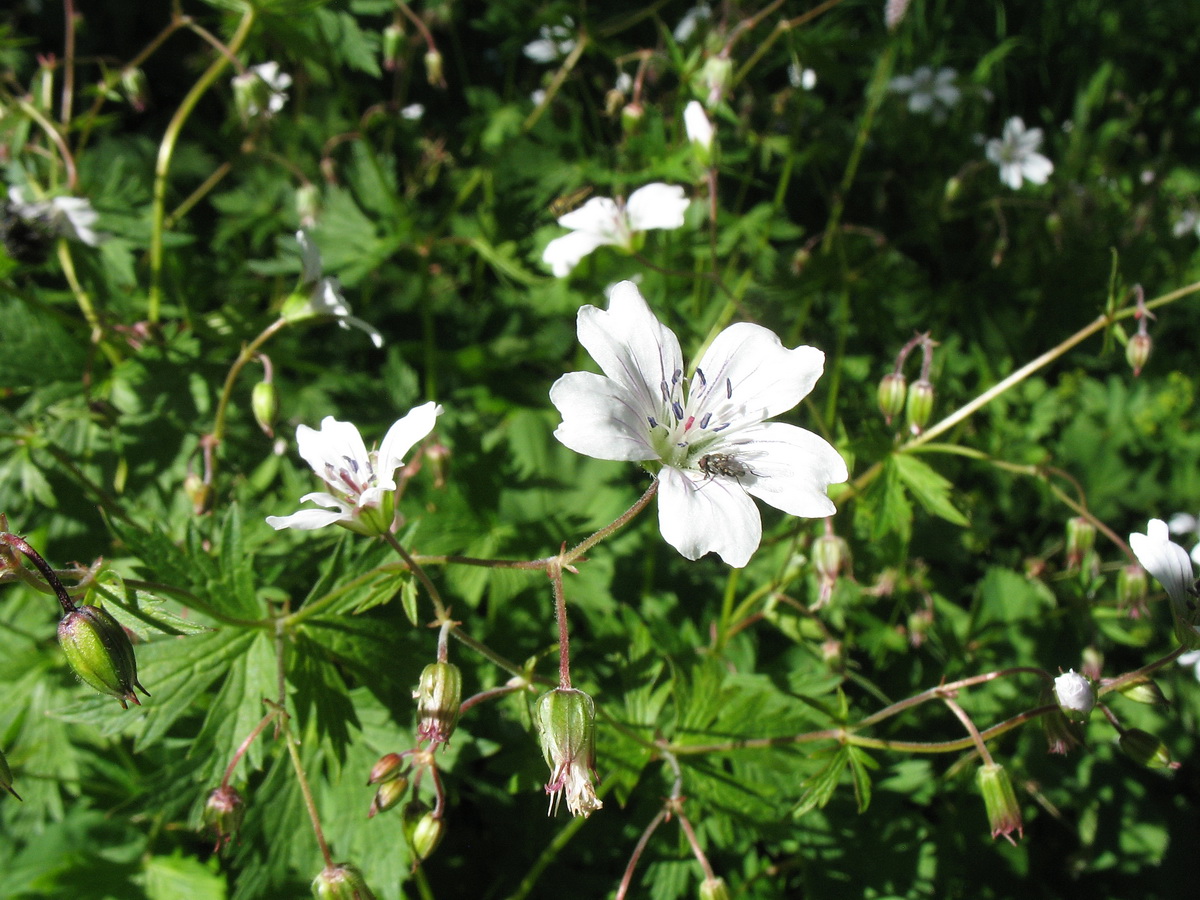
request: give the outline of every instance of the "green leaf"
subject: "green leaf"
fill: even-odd
[[[833,756],[823,768],[804,782],[804,792],[793,812],[793,817],[798,818],[816,808],[826,806],[833,795],[840,780],[841,774],[850,762],[850,747],[843,745],[832,751]]]
[[[952,484],[928,465],[911,454],[897,453],[892,456],[890,460],[895,466],[898,477],[927,512],[959,526],[966,527],[970,524],[965,516],[953,506],[950,500]]]
[[[147,858],[144,869],[144,881],[147,900],[177,900],[185,897],[189,900],[226,900],[225,878],[214,865],[206,865],[194,858],[177,853],[169,857],[155,856]],[[215,864],[216,856],[209,858]]]

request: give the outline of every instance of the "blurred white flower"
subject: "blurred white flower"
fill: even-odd
[[[1180,665],[1193,667],[1193,674],[1197,681],[1200,681],[1200,650],[1194,650],[1183,654],[1179,657],[1177,661]]]
[[[28,201],[21,186],[13,185],[8,189],[9,207],[19,218],[32,225],[40,227],[50,234],[81,242],[90,246],[97,246],[104,238],[92,229],[99,217],[87,199],[67,196],[60,196],[38,201]]]
[[[281,314],[289,321],[299,321],[314,317],[331,317],[336,319],[340,327],[346,329],[353,327],[365,332],[377,348],[383,346],[383,338],[379,331],[367,322],[352,315],[352,310],[342,293],[338,280],[333,277],[323,277],[320,251],[304,228],[295,233],[302,255],[302,268],[299,288],[285,304]]]
[[[614,245],[628,252],[636,250],[640,233],[652,229],[675,229],[682,226],[689,201],[684,194],[683,188],[662,183],[652,183],[633,192],[625,203],[606,197],[592,197],[583,206],[560,217],[557,223],[572,230],[570,234],[552,240],[543,251],[543,261],[551,266],[554,276],[566,276],[582,258],[600,246]]]
[[[716,336],[690,378],[686,378],[677,336],[657,320],[634,284],[625,281],[614,287],[607,311],[585,305],[578,313],[578,338],[604,373],[577,372],[563,375],[549,393],[563,420],[554,436],[574,451],[600,459],[641,462],[658,475],[659,526],[664,539],[690,560],[713,551],[732,567],[745,566],[761,541],[761,520],[751,494],[789,514],[807,517],[831,516],[836,509],[826,494],[828,485],[845,481],[849,474],[842,458],[826,440],[797,426],[764,421],[794,407],[810,392],[823,370],[824,354],[813,347],[784,348],[775,333],[755,324],[738,322]]]
[[[1169,533],[1176,535],[1180,535],[1194,539],[1200,539],[1200,518],[1187,513],[1180,512],[1172,516],[1168,523]],[[1193,546],[1190,555],[1195,564],[1200,565],[1200,541]]]
[[[442,408],[432,401],[412,410],[390,427],[378,451],[368,452],[359,431],[353,424],[325,417],[319,431],[302,424],[298,426],[296,436],[299,453],[332,492],[314,492],[303,495],[300,502],[313,502],[325,509],[304,509],[288,516],[267,516],[266,521],[277,530],[289,528],[311,531],[334,523],[363,534],[381,534],[390,529],[394,511],[395,473],[410,449],[430,433]]]
[[[232,80],[236,104],[243,119],[247,120],[259,117],[269,118],[282,110],[288,98],[287,89],[292,85],[292,76],[280,70],[278,63],[271,61],[249,67],[244,73],[235,76]]]
[[[956,105],[961,97],[961,92],[956,83],[958,75],[954,69],[946,67],[940,69],[935,73],[928,65],[917,68],[911,75],[896,76],[889,82],[888,89],[893,93],[907,96],[907,103],[909,110],[915,113],[931,113],[936,119],[943,119],[947,111]]]
[[[894,30],[903,20],[908,10],[911,0],[886,0],[884,12],[885,24],[889,31]]]
[[[1200,238],[1200,212],[1193,208],[1189,208],[1181,211],[1172,226],[1172,232],[1173,236],[1178,238],[1188,234],[1193,233]]]
[[[1168,594],[1175,623],[1175,632],[1180,641],[1191,650],[1200,646],[1200,609],[1195,591],[1192,560],[1182,547],[1170,541],[1168,524],[1160,519],[1153,519],[1148,522],[1146,534],[1134,533],[1129,536],[1129,545],[1142,566],[1160,582]]]
[[[627,94],[633,89],[633,77],[626,72],[619,72],[613,89],[622,94]]]
[[[543,89],[537,89],[530,93],[530,100],[534,106],[541,106],[546,98],[546,91]]]
[[[421,119],[425,111],[424,105],[420,103],[412,103],[400,109],[400,116],[405,119],[411,121],[417,121]]]
[[[815,71],[811,69],[801,67],[797,62],[791,62],[787,69],[787,75],[789,82],[794,88],[807,90],[811,90],[816,86],[817,80],[817,75]]]
[[[705,151],[711,150],[715,129],[699,101],[692,100],[686,106],[684,112],[684,121],[686,133],[690,142],[697,145]]]
[[[1042,129],[1036,128],[1026,130],[1021,117],[1012,117],[1005,124],[1002,137],[988,140],[985,150],[987,159],[998,166],[1001,181],[1014,190],[1021,187],[1023,180],[1039,185],[1045,183],[1053,171],[1053,164],[1044,156],[1037,152],[1042,142]]]
[[[574,20],[569,16],[563,18],[563,25],[543,25],[539,30],[540,38],[525,45],[524,54],[535,62],[545,64],[554,62],[570,54],[576,46]]]
[[[673,31],[673,37],[679,43],[685,43],[695,32],[700,22],[710,20],[712,16],[711,4],[703,3],[687,10]]]

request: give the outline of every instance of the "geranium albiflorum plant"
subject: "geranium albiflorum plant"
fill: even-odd
[[[821,437],[794,425],[764,421],[796,406],[812,389],[823,370],[824,353],[812,347],[785,348],[773,332],[755,324],[738,322],[717,335],[690,377],[686,378],[679,342],[674,333],[657,320],[633,282],[621,282],[612,290],[608,311],[585,305],[578,313],[578,337],[604,374],[580,372],[565,374],[551,387],[551,400],[564,418],[554,435],[569,448],[594,458],[640,462],[659,479],[659,526],[665,540],[691,560],[713,551],[731,566],[744,567],[761,541],[761,520],[752,495],[791,515],[820,518],[835,513],[826,488],[847,479],[847,467],[838,452]]]
[[[1185,647],[1192,649],[1200,648],[1200,604],[1194,583],[1195,575],[1191,558],[1185,549],[1171,541],[1167,523],[1159,518],[1148,521],[1146,534],[1134,533],[1129,536],[1129,544],[1139,561],[1163,586],[1169,597],[1175,625],[1176,636]]]
[[[374,535],[386,533],[391,528],[396,488],[395,473],[410,449],[430,433],[443,407],[431,402],[415,408],[391,426],[378,451],[368,451],[358,430],[353,424],[326,417],[317,431],[303,424],[297,427],[297,442],[300,455],[332,490],[307,493],[300,502],[312,501],[324,509],[304,509],[287,516],[269,516],[266,521],[277,530],[289,528],[311,531],[334,523],[363,534]]]
[[[1001,181],[1014,190],[1020,189],[1024,180],[1036,185],[1045,184],[1054,169],[1053,163],[1038,151],[1043,139],[1042,128],[1026,129],[1021,117],[1011,117],[1005,124],[1001,138],[992,138],[986,143],[985,152],[988,160],[998,166]]]

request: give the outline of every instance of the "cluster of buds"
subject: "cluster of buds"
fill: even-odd
[[[551,769],[551,777],[544,790],[551,795],[550,814],[555,813],[564,793],[570,813],[586,817],[603,806],[596,796],[592,781],[595,761],[594,739],[595,703],[587,693],[571,688],[560,687],[546,693],[538,700],[534,715],[544,756]]]
[[[907,427],[912,434],[917,435],[926,427],[932,415],[935,392],[930,376],[932,365],[932,352],[936,344],[926,332],[915,336],[899,351],[893,371],[882,377],[877,390],[877,402],[887,424],[891,423],[901,412],[905,412]],[[922,364],[919,378],[909,386],[902,370],[908,357],[918,346],[922,351]]]
[[[368,786],[379,785],[368,812],[368,818],[372,818],[379,813],[389,810],[398,804],[408,790],[409,779],[404,768],[404,757],[397,753],[388,753],[379,759],[372,769],[367,782]]]

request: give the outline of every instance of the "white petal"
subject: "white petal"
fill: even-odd
[[[1189,534],[1197,531],[1200,525],[1196,517],[1188,513],[1181,512],[1172,516],[1168,523],[1169,534]]]
[[[652,183],[636,190],[629,196],[626,206],[626,214],[632,231],[644,231],[650,229],[675,229],[684,225],[684,214],[690,202],[686,197],[682,187],[658,183]]]
[[[350,315],[338,316],[338,323],[342,328],[347,329],[353,327],[366,333],[376,348],[382,348],[384,341],[380,332],[370,324],[359,318]]]
[[[676,336],[655,317],[634,283],[626,281],[619,283],[611,290],[607,312],[589,305],[580,309],[577,318],[577,329],[580,342],[608,377],[616,381],[628,391],[631,399],[644,414],[652,414],[659,406],[662,382],[672,382],[676,372],[682,373],[682,355]]]
[[[807,345],[788,350],[771,330],[751,323],[737,323],[725,329],[715,338],[698,365],[716,398],[731,400],[745,424],[751,424],[793,408],[810,392],[823,371],[824,353]]]
[[[357,428],[353,424],[339,421],[327,416],[322,422],[319,432],[305,425],[298,426],[296,434],[299,454],[308,463],[315,473],[337,490],[345,491],[347,486],[336,481],[329,482],[330,468],[335,472],[344,468],[365,470],[369,463],[366,447]]]
[[[698,144],[705,149],[710,149],[713,141],[714,133],[714,128],[699,101],[692,100],[686,106],[684,112],[684,121],[686,133],[690,142]]]
[[[732,442],[733,455],[751,469],[755,475],[743,479],[744,490],[790,515],[817,518],[831,515],[837,510],[827,495],[828,485],[847,481],[848,473],[844,460],[830,444],[820,437],[804,429],[784,423],[764,423],[739,432],[736,440]]]
[[[757,509],[749,496],[737,482],[723,479],[695,478],[677,469],[664,468],[659,477],[659,521],[662,537],[685,557],[694,560],[709,552],[715,552],[729,565],[739,568],[746,565],[761,541],[761,520]]]
[[[568,234],[553,240],[546,246],[542,258],[545,263],[550,265],[554,277],[565,277],[577,265],[580,260],[600,246],[612,243],[597,233],[586,231],[573,231]]]
[[[1020,168],[1025,180],[1035,184],[1044,184],[1048,179],[1054,168],[1052,163],[1042,155],[1037,153],[1033,153],[1022,161]]]
[[[558,224],[576,231],[582,231],[594,234],[601,238],[600,243],[621,243],[619,224],[624,216],[614,199],[606,197],[593,197],[581,206],[559,217]]]
[[[319,250],[305,229],[296,232],[296,239],[301,249],[302,270],[301,277],[301,283],[307,285],[314,284],[321,278],[322,270],[322,263]]]
[[[266,517],[267,523],[277,530],[292,528],[300,530],[314,530],[344,520],[350,520],[350,516],[340,511],[317,509],[305,509],[285,517],[273,516]]]
[[[1022,168],[1020,163],[1007,163],[1000,166],[1000,180],[1009,187],[1015,190],[1019,189],[1022,184]]]
[[[393,475],[410,449],[429,434],[435,425],[437,416],[443,412],[443,407],[433,402],[429,402],[413,409],[391,426],[384,438],[378,452],[376,474],[380,486],[394,486]]]
[[[1141,564],[1161,583],[1176,606],[1185,605],[1192,600],[1188,591],[1192,585],[1194,577],[1192,562],[1188,554],[1183,548],[1169,540],[1167,525],[1162,520],[1154,519],[1148,523],[1146,534],[1135,533],[1130,535],[1128,543]]]
[[[555,437],[568,448],[593,458],[627,461],[642,461],[657,458],[657,454],[648,440],[649,428],[645,411],[639,407],[639,399],[618,382],[597,374],[580,372],[561,376],[551,388],[550,398],[564,419],[555,432]]]

